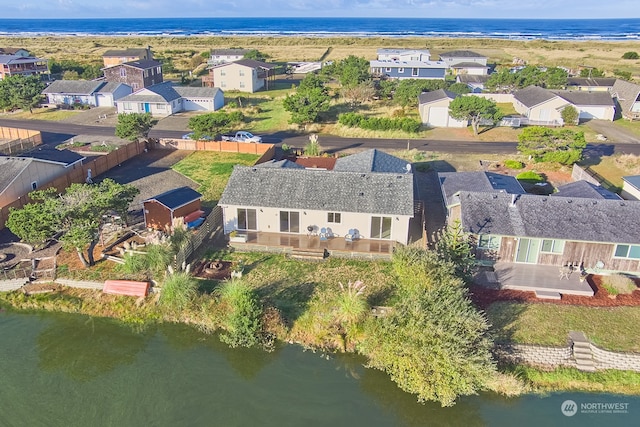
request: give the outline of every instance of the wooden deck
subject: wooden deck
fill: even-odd
[[[499,262],[494,265],[495,273],[499,287],[502,289],[508,289],[524,291],[553,292],[561,294],[585,296],[594,296],[594,291],[586,280],[581,282],[579,271],[573,271],[568,274],[564,274],[561,276],[559,267],[554,266]]]
[[[349,242],[345,241],[344,237],[335,237],[322,241],[315,235],[254,232],[247,232],[247,242],[230,242],[230,246],[240,251],[256,251],[292,253],[296,251],[309,252],[323,252],[327,251],[329,256],[357,258],[390,259],[395,243],[396,242],[383,240],[359,239]]]

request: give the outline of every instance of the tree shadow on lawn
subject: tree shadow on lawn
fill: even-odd
[[[256,290],[260,298],[276,308],[281,312],[284,318],[289,325],[293,324],[307,308],[312,295],[318,284],[314,282],[299,283],[294,285],[288,285],[284,280],[280,280],[261,287]]]

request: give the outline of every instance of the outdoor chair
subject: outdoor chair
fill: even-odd
[[[320,241],[326,241],[327,239],[327,231],[324,227],[320,229],[320,233],[319,235]]]
[[[353,242],[353,240],[357,240],[359,238],[358,231],[359,230],[353,229],[349,229],[348,233],[345,236],[345,241],[349,243]]]

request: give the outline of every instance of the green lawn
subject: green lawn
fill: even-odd
[[[587,166],[606,180],[610,184],[604,183],[602,184],[614,192],[622,188],[623,183],[622,176],[633,175],[640,173],[640,158],[632,155],[615,155],[598,158],[590,158],[580,162],[580,166]]]
[[[623,119],[618,119],[614,121],[614,124],[633,132],[634,133],[639,136],[640,136],[640,121],[630,121]]]
[[[70,110],[63,110],[44,108],[37,108],[31,113],[28,111],[21,111],[16,113],[4,114],[0,114],[0,117],[11,119],[33,120],[37,120],[60,121],[79,113],[82,111]]]
[[[497,103],[498,110],[504,115],[506,116],[511,115],[518,115],[518,113],[515,109],[512,103]]]
[[[233,166],[237,164],[248,165],[253,165],[260,156],[249,154],[203,151],[198,151],[193,153],[173,166],[172,169],[192,179],[200,184],[199,192],[203,194],[203,202],[207,205],[214,205],[219,199],[233,170]]]
[[[627,351],[640,352],[640,332],[637,327],[640,320],[640,307],[617,307],[613,308],[585,307],[539,303],[529,304],[502,302],[498,302],[491,305],[487,310],[487,314],[497,341],[511,341],[519,343],[558,346],[566,345],[569,331],[583,331],[589,339],[601,348],[617,351]]]

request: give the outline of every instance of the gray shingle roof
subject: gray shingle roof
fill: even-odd
[[[625,176],[624,175],[623,180],[631,185],[636,188],[640,190],[640,175],[636,175],[632,176]]]
[[[444,200],[447,206],[459,203],[459,192],[466,191],[494,193],[499,192],[513,194],[524,194],[525,192],[520,183],[514,177],[497,173],[481,172],[443,172],[438,174]]]
[[[27,152],[20,154],[19,157],[29,158],[62,164],[62,165],[67,166],[77,162],[85,158],[85,157],[73,151],[65,149],[61,150],[45,146],[39,146]]]
[[[451,65],[451,68],[488,68],[488,66],[475,62],[460,62]]]
[[[143,56],[147,53],[147,49],[141,48],[131,48],[133,49],[110,50],[106,51],[103,55],[103,57],[122,57],[139,56]]]
[[[176,86],[172,88],[182,97],[191,98],[214,98],[218,92],[222,92],[219,88],[201,87],[188,87]]]
[[[451,51],[440,54],[441,59],[442,58],[486,58],[485,56],[472,51],[466,50],[453,50],[455,51]]]
[[[141,102],[164,103],[170,102],[181,97],[179,93],[175,89],[170,81],[168,81],[157,84],[139,90],[120,99],[119,102]]]
[[[144,59],[140,60],[137,60],[126,62],[117,66],[123,65],[143,70],[149,69],[163,65],[162,64],[162,63],[158,61],[150,59]]]
[[[16,55],[0,55],[0,64],[27,64],[45,61],[44,59],[32,57],[24,57]]]
[[[457,80],[462,83],[486,83],[489,78],[489,75],[476,75],[464,74],[460,74],[457,76]]]
[[[118,88],[119,87],[123,85],[129,87],[131,90],[131,87],[123,83],[117,82],[107,82],[104,86],[100,87],[97,91],[99,93],[111,93],[117,90]]]
[[[304,209],[326,211],[365,213],[385,215],[404,215],[413,216],[413,174],[365,173],[343,172],[301,169],[235,166],[232,174],[219,202],[220,205],[230,205],[260,207],[272,207],[286,209]]]
[[[296,163],[286,159],[278,161],[272,160],[258,164],[254,167],[271,168],[286,168],[301,169],[305,169],[304,167]]]
[[[371,149],[359,153],[344,157],[338,158],[333,169],[335,171],[340,171],[364,173],[371,172],[396,173],[401,174],[406,173],[408,162],[376,149]]]
[[[623,113],[629,113],[633,105],[640,95],[640,85],[632,83],[619,79],[614,83],[612,90],[611,91],[612,95],[617,98],[618,102],[620,105]]]
[[[55,80],[42,91],[43,94],[62,94],[85,95],[90,95],[96,92],[100,88],[106,84],[101,81],[70,80],[69,80]]]
[[[571,197],[581,198],[604,199],[621,200],[621,198],[616,194],[598,185],[593,184],[584,180],[581,180],[574,182],[557,187],[557,192],[550,196]]]
[[[557,95],[550,91],[546,89],[536,86],[529,86],[520,90],[519,90],[514,93],[514,98],[520,102],[527,107],[533,107],[542,103],[550,100],[556,97]]]
[[[617,79],[615,78],[594,78],[572,77],[567,78],[567,86],[581,86],[604,87],[612,87]]]
[[[211,56],[218,55],[243,55],[250,51],[247,49],[215,49],[211,50]]]
[[[150,198],[143,202],[154,200],[162,204],[168,208],[174,210],[184,205],[199,199],[203,196],[198,192],[189,187],[184,187],[176,188]]]
[[[10,157],[0,156],[0,193],[2,193],[17,176],[25,169],[34,160],[30,158]]]
[[[236,61],[220,64],[212,68],[226,67],[232,64],[237,64],[245,66],[251,68],[256,69],[260,68],[261,69],[265,69],[270,70],[275,68],[278,66],[275,64],[271,64],[251,59],[241,59]]]
[[[614,106],[614,102],[613,99],[608,91],[597,91],[593,92],[583,91],[551,91],[554,93],[574,105],[583,106]]]
[[[576,241],[640,244],[640,202],[604,199],[600,200],[562,197],[551,197],[526,194],[518,196],[500,193],[461,192],[461,219],[464,230],[471,233],[569,240]],[[512,207],[512,196],[517,198]]]
[[[454,99],[459,95],[455,93],[442,89],[438,89],[438,90],[427,92],[422,93],[418,96],[419,104],[425,104],[438,101],[446,98],[450,99]]]

